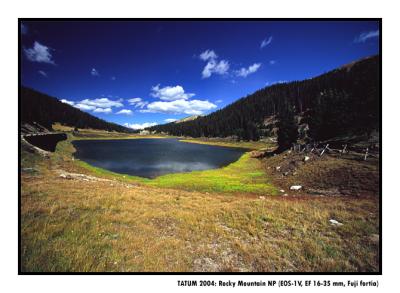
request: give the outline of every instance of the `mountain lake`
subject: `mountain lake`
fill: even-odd
[[[239,159],[246,150],[245,149],[181,142],[177,139],[149,139],[86,140],[78,140],[72,142],[76,150],[74,157],[94,166],[118,173],[149,178],[154,178],[165,174],[186,172],[219,168],[226,166]]]

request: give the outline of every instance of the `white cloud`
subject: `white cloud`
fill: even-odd
[[[73,106],[81,110],[86,111],[90,111],[96,109],[96,107],[94,106],[88,105],[81,103],[78,102],[78,103]]]
[[[177,121],[178,120],[173,118],[170,118],[163,120],[168,123],[169,123]]]
[[[203,70],[202,73],[202,78],[209,78],[213,73],[221,75],[227,74],[230,66],[228,61],[224,60],[219,61],[219,62],[215,60],[210,60],[206,65]]]
[[[379,37],[379,30],[374,31],[364,32],[362,33],[354,39],[354,42],[357,43],[363,43],[372,38],[376,38]]]
[[[212,70],[215,66],[215,61],[214,61],[207,63],[207,64],[204,68],[202,72],[202,76],[203,78],[207,78],[211,76],[212,74]]]
[[[118,112],[115,114],[119,114],[132,115],[132,111],[128,109],[123,109]]]
[[[117,77],[113,76],[111,78],[112,81],[115,81],[117,79],[115,78]]]
[[[35,41],[33,46],[32,48],[24,49],[25,57],[26,55],[27,59],[33,62],[45,63],[52,64],[54,65],[55,63],[52,58],[52,55],[50,51],[52,49],[48,47],[39,43],[39,42]]]
[[[47,77],[47,73],[41,70],[39,70],[38,73],[45,77]]]
[[[221,99],[219,99],[214,102],[216,103],[222,103],[224,101]]]
[[[61,99],[61,102],[64,103],[68,104],[72,106],[74,106],[75,103],[72,101],[67,100],[65,99]]]
[[[136,103],[135,108],[139,108],[138,107],[142,109],[149,103],[145,101],[140,102]]]
[[[94,68],[92,68],[91,73],[92,76],[99,76],[99,72]]]
[[[177,114],[200,115],[206,111],[211,110],[217,108],[215,104],[208,102],[210,101],[194,100],[189,101],[182,99],[168,102],[160,101],[153,102],[147,105],[147,107],[145,110],[141,110],[141,112],[146,113],[156,113]]]
[[[103,113],[107,114],[112,113],[112,109],[110,108],[97,108],[92,112],[97,113]]]
[[[185,93],[183,87],[178,85],[173,87],[169,86],[164,87],[162,88],[161,89],[159,85],[152,87],[152,91],[151,96],[158,98],[165,101],[186,100],[194,96],[196,94],[190,93]]]
[[[64,103],[70,105],[83,111],[93,111],[93,113],[101,113],[108,114],[112,113],[112,107],[121,107],[123,106],[121,102],[119,101],[112,101],[106,98],[102,98],[100,99],[95,99],[91,100],[87,99],[77,102],[71,101],[64,99],[60,101]]]
[[[92,111],[95,113],[103,113],[107,114],[112,113],[112,107],[116,107],[118,108],[123,106],[122,101],[122,99],[116,100],[110,100],[107,98],[100,98],[96,99],[86,99],[76,102],[65,100],[66,99],[61,100],[61,102],[66,103],[79,109],[85,111]]]
[[[142,99],[140,98],[132,98],[128,100],[129,104],[133,105],[137,103],[142,101]]]
[[[267,46],[272,43],[273,37],[271,36],[267,38],[262,41],[260,45],[260,49],[261,49]]]
[[[91,106],[95,108],[102,108],[121,107],[123,106],[122,99],[116,100],[111,100],[107,98],[98,98],[96,99],[85,99],[79,102],[79,104],[85,105],[87,106]]]
[[[199,56],[201,60],[206,61],[210,59],[210,60],[214,60],[218,58],[218,57],[214,51],[212,50],[207,50],[203,52]]]
[[[144,122],[146,123],[139,124],[135,124],[125,123],[124,126],[135,130],[143,129],[149,127],[154,126],[159,124],[155,122]]]
[[[276,81],[266,82],[265,86],[266,85],[267,86],[271,86],[275,84],[280,84],[289,82],[286,80],[280,80]]]
[[[226,60],[222,60],[218,61],[217,59],[218,57],[216,53],[212,50],[206,50],[199,55],[200,59],[204,61],[208,61],[204,68],[203,69],[202,74],[202,78],[208,78],[213,74],[217,74],[222,75],[227,74],[230,66],[229,62]]]
[[[221,60],[216,66],[214,70],[215,73],[223,75],[224,74],[226,74],[229,69],[229,62],[225,60]]]
[[[269,64],[272,65],[276,64],[276,60],[271,60],[270,59]]]
[[[141,107],[139,108],[143,108],[149,103],[145,101],[144,101],[140,98],[131,98],[133,99],[129,99],[128,102],[129,104],[134,106],[136,108]]]
[[[250,74],[254,73],[260,68],[261,64],[262,63],[254,63],[254,64],[250,66],[247,68],[241,68],[240,70],[236,71],[237,76],[243,77],[247,77]]]

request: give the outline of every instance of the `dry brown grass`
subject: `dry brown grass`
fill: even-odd
[[[377,197],[354,198],[350,197],[312,197],[254,196],[246,194],[214,193],[193,192],[174,189],[166,189],[140,185],[109,178],[112,181],[87,181],[79,179],[68,180],[60,177],[57,170],[93,174],[88,170],[78,166],[69,158],[56,153],[49,159],[33,159],[31,154],[23,152],[23,166],[34,166],[39,172],[33,173],[22,172],[21,201],[22,271],[282,271],[286,272],[293,271],[378,271],[378,244],[373,236],[379,233],[379,208]],[[332,226],[328,221],[333,218],[341,222],[342,226]]]
[[[325,194],[355,196],[363,196],[379,197],[379,178],[380,176],[378,159],[370,158],[365,162],[361,157],[353,157],[333,155],[327,154],[321,157],[314,154],[308,154],[290,153],[285,153],[264,160],[264,164],[269,178],[278,185],[288,190],[291,185],[300,185],[304,186],[307,192],[316,194],[320,191]],[[306,155],[310,158],[306,163],[303,159]]]

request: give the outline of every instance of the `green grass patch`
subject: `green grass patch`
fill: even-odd
[[[245,153],[239,160],[223,168],[201,171],[196,171],[185,173],[179,173],[163,175],[153,179],[149,179],[136,176],[127,175],[116,173],[100,168],[95,167],[83,161],[75,159],[73,163],[77,166],[85,169],[94,175],[125,182],[143,184],[158,187],[178,189],[193,191],[216,192],[235,192],[240,193],[244,192],[249,193],[273,195],[278,194],[277,189],[269,181],[259,160],[250,157],[249,153]],[[67,140],[59,143],[53,158],[57,162],[61,163],[69,159],[75,151],[71,141],[75,139],[71,134]],[[238,146],[243,147],[239,142]]]
[[[77,165],[86,169],[90,171],[96,176],[99,176],[110,179],[115,179],[129,183],[132,183],[133,180],[136,183],[145,183],[150,181],[152,179],[149,179],[137,176],[127,175],[117,173],[104,169],[93,166],[83,161],[79,160],[75,160]]]
[[[250,157],[249,153],[244,154],[238,161],[224,168],[212,170],[166,175],[151,180],[132,176],[118,174],[91,166],[79,160],[71,160],[74,149],[70,136],[68,141],[59,142],[56,152],[45,158],[26,151],[22,151],[22,159],[27,168],[34,166],[40,170],[34,178],[27,172],[22,172],[21,191],[21,269],[25,272],[153,272],[157,271],[178,272],[201,271],[221,272],[234,271],[267,272],[377,272],[379,268],[379,244],[375,237],[379,232],[379,198],[361,197],[327,197],[289,198],[274,196],[228,196],[224,192],[246,194],[275,194],[275,190],[264,173],[261,161]],[[115,180],[98,182],[60,178],[59,171],[82,173]],[[333,218],[339,220],[344,226],[332,226],[328,221]],[[128,188],[124,182],[138,184]],[[172,189],[155,188],[151,186],[165,186]]]
[[[249,153],[246,153],[237,161],[223,168],[203,171],[195,171],[187,173],[169,174],[161,176],[147,182],[146,183],[153,186],[168,188],[177,188],[187,190],[191,190],[211,192],[242,192],[262,194],[269,194],[274,195],[278,193],[276,188],[270,183],[268,181],[265,175],[261,170],[262,167],[260,161],[256,159],[250,158]]]

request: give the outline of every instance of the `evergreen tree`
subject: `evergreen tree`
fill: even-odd
[[[355,124],[358,116],[350,112],[357,111],[353,103],[354,99],[350,98],[349,94],[342,90],[334,89],[329,89],[322,92],[312,101],[312,108],[309,114],[308,122],[309,126],[309,136],[315,141],[321,141],[344,134],[351,126]]]
[[[20,108],[20,119],[22,123],[37,123],[52,131],[52,125],[57,122],[69,126],[80,128],[89,128],[106,130],[110,131],[127,132],[133,132],[133,130],[117,124],[100,119],[67,104],[62,102],[55,98],[25,87],[21,87],[20,92],[21,107]]]
[[[206,116],[200,117],[194,120],[181,123],[172,123],[150,127],[152,131],[162,132],[177,136],[184,135],[197,137],[201,136],[214,137],[225,137],[235,135],[244,140],[258,139],[259,133],[271,134],[271,129],[264,128],[264,119],[278,114],[285,104],[295,105],[296,114],[307,113],[310,121],[310,134],[314,140],[325,140],[340,135],[346,135],[356,133],[368,133],[379,128],[380,103],[379,88],[380,79],[379,68],[379,55],[353,63],[349,66],[342,67],[314,78],[301,81],[295,81],[288,83],[274,84],[258,91]]]
[[[285,105],[279,112],[278,117],[279,121],[278,126],[279,126],[278,131],[278,151],[280,152],[284,151],[292,146],[292,144],[296,142],[298,137],[298,133],[297,124],[295,120],[294,114],[293,107],[289,105]]]

